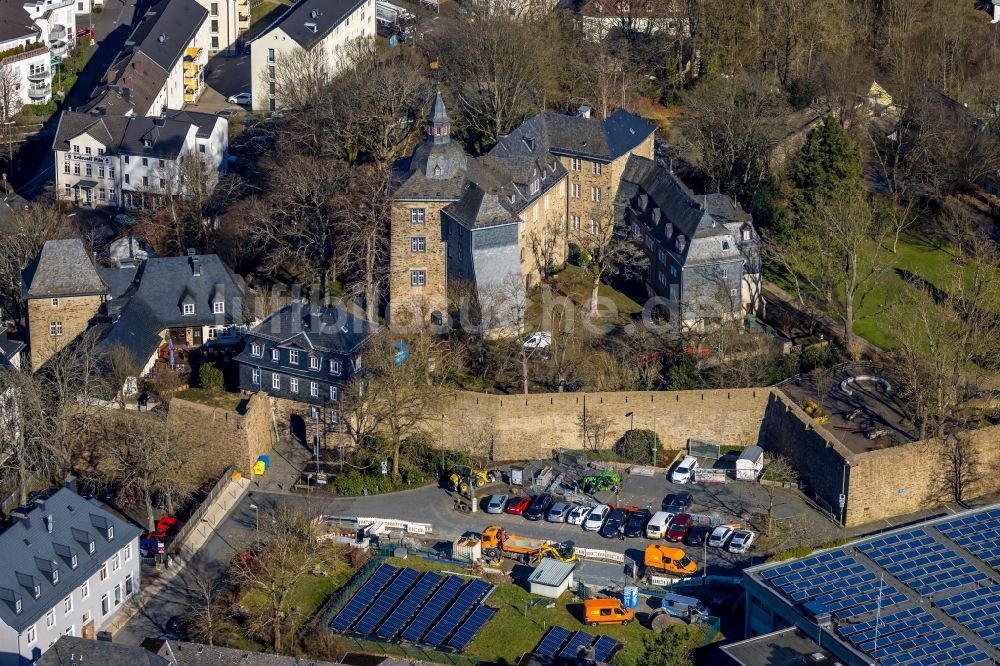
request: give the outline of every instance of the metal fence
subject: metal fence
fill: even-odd
[[[185,524],[179,529],[170,546],[169,551],[175,555],[179,553],[189,533],[199,525],[205,513],[217,497],[228,485],[235,471],[235,467],[230,467],[214,485],[205,498],[190,516]]]

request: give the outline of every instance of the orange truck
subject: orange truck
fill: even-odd
[[[491,562],[498,562],[505,557],[525,563],[536,563],[544,557],[549,557],[561,561],[572,562],[576,560],[575,548],[572,540],[560,543],[541,539],[535,539],[509,534],[502,526],[494,525],[485,529],[482,534],[482,552],[485,559]]]
[[[604,624],[618,624],[624,626],[634,619],[634,611],[623,606],[621,600],[609,598],[589,599],[584,601],[584,622],[592,627]]]
[[[646,547],[644,561],[647,571],[652,571],[666,573],[684,577],[691,576],[697,572],[697,564],[690,559],[682,549],[664,545],[652,544]]]

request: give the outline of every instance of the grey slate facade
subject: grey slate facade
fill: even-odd
[[[758,307],[761,266],[760,241],[750,216],[734,201],[724,194],[695,195],[670,171],[645,158],[632,156],[627,163],[622,179],[616,205],[625,222],[637,238],[641,238],[649,263],[646,284],[651,294],[666,300],[672,322],[684,327],[700,327],[713,322],[754,313]]]
[[[239,366],[240,390],[253,392],[263,391],[272,396],[329,408],[328,419],[339,423],[339,405],[345,385],[361,367],[361,351],[375,330],[373,324],[338,307],[325,307],[295,302],[274,313],[246,334],[244,349],[234,358]]]

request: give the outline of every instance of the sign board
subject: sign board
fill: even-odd
[[[688,450],[689,454],[698,458],[718,459],[720,456],[721,443],[690,438],[688,440]]]
[[[523,477],[524,471],[523,467],[515,466],[510,468],[510,484],[516,486],[523,486]]]
[[[842,510],[845,507],[846,501],[846,495],[842,493],[842,494],[839,495],[839,505]]]
[[[650,584],[655,586],[668,587],[686,579],[675,577],[654,575],[650,575]]]
[[[379,524],[385,529],[403,530],[409,533],[420,534],[431,534],[433,531],[432,524],[414,522],[397,519],[390,519],[375,517],[359,517],[355,519],[359,526]]]
[[[728,482],[727,470],[710,468],[696,468],[694,471],[694,482],[701,484],[724,484]]]
[[[387,460],[383,460],[382,462],[381,460],[381,472],[382,476],[387,475],[388,469],[388,467]]]
[[[587,559],[617,563],[625,565],[625,554],[599,549],[576,548],[575,551],[578,557],[583,559]]]

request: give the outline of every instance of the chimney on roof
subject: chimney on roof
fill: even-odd
[[[676,247],[679,252],[683,252],[685,248],[686,244],[686,239],[684,234],[678,234],[676,240]]]
[[[47,532],[51,534],[54,528],[54,520],[51,513],[46,516],[46,521],[45,519],[46,524]]]
[[[160,33],[160,34],[157,39],[159,43],[164,44],[167,39],[167,37],[165,33]]]
[[[592,107],[588,105],[579,105],[577,115],[582,118],[590,119],[592,115]]]
[[[320,15],[319,11],[315,9],[314,9],[310,11],[310,18],[314,19],[318,19]]]
[[[201,276],[201,270],[200,259],[193,248],[189,248],[187,252],[192,269],[193,276],[197,277]]]
[[[318,30],[318,25],[314,22],[306,22],[305,27],[311,32],[315,34]]]

